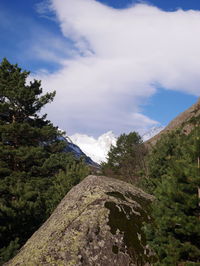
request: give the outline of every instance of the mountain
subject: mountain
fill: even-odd
[[[100,164],[102,162],[106,162],[108,153],[112,144],[114,147],[116,144],[117,138],[112,131],[108,131],[108,132],[100,136],[96,139],[94,137],[82,134],[78,134],[78,133],[71,136],[70,135],[70,140],[75,144],[79,146],[83,151],[88,156],[95,162],[99,163]],[[164,129],[164,126],[160,126],[158,127],[154,127],[148,130],[142,137],[143,141],[146,141],[154,136]]]
[[[145,242],[144,234],[142,230],[143,222],[151,220],[148,214],[149,205],[154,198],[141,190],[127,183],[114,179],[103,176],[87,176],[81,183],[76,186],[67,194],[47,221],[32,236],[26,243],[15,257],[5,265],[15,266],[20,265],[86,265],[90,266],[97,265],[121,266],[130,265],[151,265],[151,253]]]
[[[164,130],[165,127],[163,126],[159,126],[157,127],[153,127],[149,130],[143,135],[142,134],[142,138],[144,142],[150,139],[159,133],[163,130]]]
[[[157,134],[148,140],[146,141],[147,145],[151,145],[149,146],[155,145],[157,141],[161,138],[162,135],[182,127],[182,130],[187,134],[190,132],[193,126],[189,123],[188,123],[191,119],[200,115],[200,99],[198,99],[198,101],[189,108],[180,114],[176,117],[162,130]]]
[[[96,139],[94,137],[85,135],[83,134],[78,134],[78,133],[71,136],[70,135],[70,140],[71,138],[72,142],[79,146],[83,151],[86,154],[90,157],[92,158],[92,160],[98,163],[105,162],[106,160],[107,155],[110,149],[111,145],[116,145],[116,142],[117,138],[112,131],[110,131],[100,136]]]
[[[65,149],[64,147],[64,152],[70,152],[74,154],[76,158],[81,158],[81,157],[85,159],[85,162],[89,165],[90,165],[94,167],[99,167],[99,165],[95,162],[81,150],[79,146],[73,143],[71,139],[69,137],[65,136],[66,137],[59,137],[59,140],[61,140],[65,142],[66,144]]]

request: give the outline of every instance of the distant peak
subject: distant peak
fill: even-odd
[[[155,126],[151,128],[143,135],[142,134],[142,138],[144,142],[150,139],[161,132],[161,131],[166,127],[161,125],[159,126],[155,127],[157,126]]]

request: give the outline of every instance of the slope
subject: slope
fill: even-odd
[[[182,130],[187,134],[190,132],[193,126],[189,123],[188,123],[190,120],[192,118],[200,115],[200,99],[196,102],[198,103],[193,104],[191,107],[180,114],[175,118],[158,134],[153,137],[147,141],[146,140],[146,144],[149,146],[152,146],[156,144],[156,142],[160,139],[162,135],[170,132],[177,129],[182,127]]]

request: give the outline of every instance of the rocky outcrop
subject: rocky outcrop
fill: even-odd
[[[61,202],[51,216],[31,238],[27,242],[16,256],[5,265],[68,265],[88,265],[103,266],[150,265],[151,257],[151,253],[146,245],[144,235],[141,228],[144,221],[149,221],[149,205],[153,197],[127,183],[114,179],[101,176],[89,176],[70,191]]]
[[[158,134],[153,137],[147,141],[146,140],[146,144],[149,146],[152,146],[156,144],[156,142],[160,139],[162,135],[170,132],[174,130],[178,129],[182,127],[183,130],[186,134],[190,132],[193,127],[190,123],[187,123],[194,117],[196,117],[200,115],[200,98],[198,101],[185,111],[181,113],[174,119]]]

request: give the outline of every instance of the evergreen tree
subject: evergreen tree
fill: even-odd
[[[54,187],[55,177],[61,170],[67,172],[66,168],[74,164],[79,167],[79,162],[71,155],[63,152],[65,143],[59,140],[60,133],[57,128],[52,125],[50,121],[46,120],[46,115],[39,116],[40,109],[48,103],[52,102],[56,92],[42,94],[41,82],[36,80],[27,84],[27,78],[30,72],[24,71],[16,65],[12,65],[5,58],[0,65],[0,264],[9,259],[16,251],[46,219],[55,204],[51,203],[49,199],[49,192]],[[67,186],[66,192],[71,187]],[[80,174],[79,179],[84,178]],[[54,200],[51,194],[52,202]],[[62,196],[65,194],[63,190]]]
[[[198,166],[199,148],[199,144],[196,137],[200,134],[200,126],[192,131],[189,136],[176,132],[163,138],[157,145],[152,155],[151,162],[155,161],[150,171],[150,179],[152,174],[154,186],[152,191],[156,198],[152,206],[152,214],[154,221],[151,225],[146,226],[147,237],[150,245],[156,253],[158,258],[157,265],[200,265],[200,225],[199,221],[200,213],[198,193],[198,188],[200,185],[200,175]],[[157,164],[158,157],[161,164]]]
[[[49,195],[48,200],[48,205],[47,203],[48,208],[48,212],[51,213],[62,199],[63,199],[67,192],[74,186],[81,182],[90,172],[90,168],[86,165],[84,160],[78,161],[71,157],[71,160],[69,160],[66,166],[66,170],[61,170],[53,177],[52,184],[48,192]],[[52,198],[51,194],[55,196]]]
[[[171,166],[171,161],[173,161],[174,157],[179,156],[181,146],[179,145],[180,137],[181,139],[181,134],[179,130],[178,130],[174,132],[171,132],[160,137],[162,138],[157,142],[155,147],[149,152],[148,152],[146,157],[145,158],[147,170],[143,175],[141,186],[149,193],[153,193],[153,191],[160,181],[160,177],[166,174],[168,170]]]
[[[121,134],[117,140],[116,146],[112,146],[108,154],[108,161],[102,165],[103,172],[108,175],[113,177],[118,178],[131,183],[136,183],[139,178],[139,171],[145,168],[145,162],[144,157],[147,151],[145,147],[139,134],[135,132],[132,132],[128,134]]]

